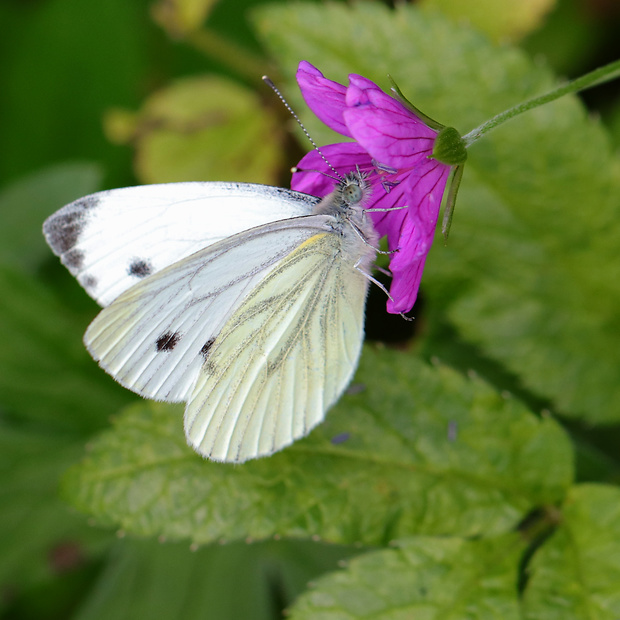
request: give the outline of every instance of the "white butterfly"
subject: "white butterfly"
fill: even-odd
[[[186,401],[185,432],[189,444],[200,454],[213,460],[236,462],[271,454],[305,435],[321,421],[349,383],[356,368],[362,344],[365,299],[378,238],[362,207],[369,186],[360,173],[349,173],[325,200],[275,187],[230,183],[178,183],[124,188],[93,194],[67,205],[45,221],[43,229],[47,242],[89,294],[104,308],[85,332],[84,343],[95,360],[122,385],[145,397],[171,402]]]

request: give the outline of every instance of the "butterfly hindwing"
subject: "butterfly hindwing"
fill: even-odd
[[[89,351],[105,370],[124,386],[146,397],[173,402],[188,399],[209,351],[221,330],[244,299],[279,262],[309,238],[326,229],[327,216],[307,216],[270,223],[232,236],[176,263],[132,286],[99,314],[88,328],[84,340]]]
[[[191,182],[149,185],[104,191],[76,200],[49,217],[44,224],[44,233],[49,245],[89,294],[102,306],[107,306],[120,294],[141,280],[192,254],[224,238],[271,221],[309,215],[319,199],[280,188],[252,184]]]
[[[342,258],[342,240],[339,234],[332,232],[314,235],[280,262],[254,289],[228,321],[211,346],[186,410],[185,427],[188,440],[198,452],[215,460],[240,462],[276,451],[305,435],[324,418],[325,412],[338,398],[350,380],[357,364],[363,338],[363,315],[368,281],[353,265]]]

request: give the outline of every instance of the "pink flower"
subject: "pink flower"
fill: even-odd
[[[388,246],[391,251],[390,268],[393,277],[387,309],[391,313],[401,313],[410,311],[416,299],[425,261],[432,244],[441,202],[452,165],[431,157],[439,131],[428,126],[411,110],[398,100],[386,94],[371,81],[359,75],[350,74],[348,87],[327,79],[310,63],[301,61],[296,77],[306,102],[322,122],[339,133],[355,140],[321,147],[321,151],[337,171],[343,175],[357,168],[371,173],[369,177],[373,190],[367,209],[392,209],[385,212],[369,212],[379,236],[387,236]],[[293,174],[292,185],[293,189],[322,197],[332,191],[335,182],[325,174],[333,174],[318,152],[314,151],[307,154],[297,165],[301,171]]]

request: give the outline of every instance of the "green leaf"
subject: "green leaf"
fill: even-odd
[[[334,569],[339,558],[351,554],[342,548],[297,541],[273,541],[257,544],[235,543],[223,546],[217,545],[191,551],[188,545],[139,540],[123,539],[111,547],[107,555],[105,568],[92,591],[88,593],[74,620],[153,618],[161,620],[182,618],[186,620],[212,618],[219,620],[235,620],[242,618],[257,620],[279,617],[279,603],[288,604],[301,590],[298,583],[291,591],[286,585],[290,571],[303,576],[306,581],[327,570]]]
[[[205,548],[192,553],[187,545],[158,544],[152,541],[124,540],[111,547],[103,573],[76,615],[76,620],[152,618],[167,619],[239,618],[268,619],[273,617],[264,577],[260,566],[256,566],[254,549],[243,545]]]
[[[529,390],[552,401],[561,413],[600,423],[620,422],[620,367],[618,360],[620,289],[620,222],[617,197],[620,193],[620,161],[611,152],[609,139],[599,123],[590,119],[574,96],[565,98],[517,117],[486,136],[470,149],[448,246],[438,241],[428,260],[423,286],[429,300],[429,314],[446,311],[462,333],[517,376]],[[427,15],[406,4],[392,10],[378,3],[359,3],[351,7],[340,4],[323,5],[303,4],[270,7],[259,12],[257,23],[264,40],[291,78],[300,58],[313,62],[332,79],[345,83],[348,72],[359,72],[387,88],[389,73],[414,105],[439,122],[465,133],[500,111],[551,88],[555,81],[548,71],[517,50],[492,46],[488,41],[436,15]],[[318,128],[320,123],[301,113],[311,133],[331,143],[340,139]],[[288,93],[294,104],[301,100],[291,79]]]
[[[611,133],[611,135],[617,148],[620,148],[620,98],[617,98],[615,104],[605,119]]]
[[[424,7],[440,11],[460,23],[470,23],[479,30],[486,33],[494,40],[500,42],[510,39],[519,39],[538,27],[547,13],[555,6],[557,0],[523,0],[519,2],[497,3],[492,0],[484,0],[473,3],[463,0],[424,0],[419,4]]]
[[[0,342],[0,406],[5,413],[41,428],[63,429],[75,435],[86,434],[105,425],[108,416],[135,397],[118,386],[98,368],[87,353],[82,343],[82,335],[87,323],[84,318],[69,306],[63,306],[34,278],[0,267]]]
[[[2,422],[0,426],[0,589],[17,594],[26,586],[54,576],[62,571],[63,567],[55,567],[54,556],[64,546],[70,545],[75,548],[78,558],[83,559],[93,544],[98,544],[109,536],[86,526],[83,517],[72,512],[58,498],[58,479],[66,468],[78,458],[82,447],[62,436],[13,428]]]
[[[322,577],[294,605],[290,614],[291,620],[351,620],[363,618],[377,620],[403,620],[411,618],[423,618],[427,620],[486,620],[492,618],[514,620],[519,618],[516,583],[518,560],[524,546],[514,534],[494,539],[469,541],[455,538],[416,538],[398,543],[397,548],[369,553],[352,560],[345,570]]]
[[[208,180],[241,180],[248,182],[275,183],[281,162],[281,134],[274,115],[262,105],[260,99],[251,90],[225,78],[209,76],[182,79],[151,96],[131,123],[125,112],[113,112],[108,115],[106,125],[111,137],[122,140],[132,139],[137,149],[136,172],[142,183]]]
[[[86,12],[82,0],[50,0],[26,7],[23,3],[0,2],[0,22],[3,52],[0,56],[0,69],[3,96],[0,101],[0,131],[3,153],[0,163],[0,178],[10,178],[55,162],[76,158],[106,162],[106,172],[118,165],[119,150],[108,143],[101,131],[101,113],[109,105],[132,105],[142,93],[150,70],[165,71],[161,53],[166,54],[166,61],[174,60],[174,50],[161,50],[153,36],[154,27],[146,17],[147,0],[128,2],[124,0],[110,0],[92,3]]]
[[[126,409],[116,420],[114,429],[100,435],[83,463],[68,472],[63,493],[78,509],[91,513],[101,521],[140,535],[164,535],[172,539],[189,538],[198,543],[249,537],[263,538],[275,535],[299,537],[316,536],[339,543],[385,544],[393,538],[414,534],[491,535],[511,529],[534,507],[560,501],[572,479],[572,452],[566,436],[553,420],[533,417],[518,401],[502,397],[476,378],[466,379],[448,368],[428,366],[407,355],[365,349],[358,377],[360,393],[345,396],[313,434],[279,454],[236,466],[204,461],[186,446],[182,428],[182,408],[146,403]]]
[[[42,223],[48,216],[68,202],[95,191],[100,187],[102,173],[96,165],[87,163],[67,163],[48,168],[25,177],[5,188],[0,195],[0,211],[3,215],[0,230],[0,264],[25,267],[31,271],[46,257],[50,256],[50,251],[45,242],[41,231]]]
[[[620,488],[601,485],[580,485],[573,488],[566,499],[558,528],[549,540],[537,551],[528,567],[529,579],[524,595],[523,609],[526,620],[617,620],[620,616]]]

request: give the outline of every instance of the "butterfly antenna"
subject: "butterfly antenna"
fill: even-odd
[[[340,179],[342,179],[342,175],[334,168],[324,155],[307,130],[298,116],[288,103],[280,91],[268,76],[264,75],[262,78],[265,83],[272,89],[296,121],[314,148],[329,167],[336,175]]]

